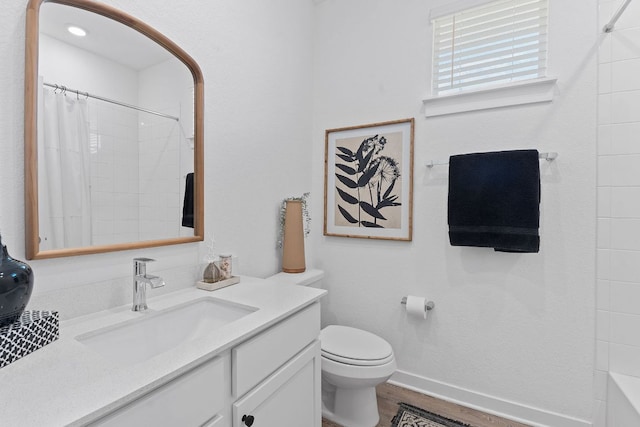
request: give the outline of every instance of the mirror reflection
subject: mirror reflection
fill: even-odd
[[[45,2],[40,8],[38,72],[37,141],[39,250],[43,251],[193,236],[194,106],[194,82],[191,71],[178,59],[152,40],[125,25],[95,13],[64,5]]]

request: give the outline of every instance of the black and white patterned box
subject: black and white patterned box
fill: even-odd
[[[19,320],[11,324],[0,328],[0,368],[5,366],[33,352],[58,339],[59,335],[59,319],[58,312],[52,311],[26,310],[21,316]]]

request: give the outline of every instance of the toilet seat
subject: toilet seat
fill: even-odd
[[[370,360],[354,359],[346,357],[343,357],[326,352],[322,351],[321,354],[324,358],[340,363],[357,366],[379,366],[389,362],[394,359],[394,355],[389,355],[387,358],[383,359]]]
[[[391,345],[383,339],[372,333],[355,328],[345,326],[331,325],[324,328],[320,333],[321,349],[322,356],[335,362],[358,366],[379,366],[389,363],[394,357]]]

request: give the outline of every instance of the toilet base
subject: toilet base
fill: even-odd
[[[332,387],[323,381],[323,387],[329,386],[329,390],[323,390],[322,397],[322,416],[328,420],[346,427],[375,427],[379,421],[379,415],[375,387],[353,388],[344,388]]]

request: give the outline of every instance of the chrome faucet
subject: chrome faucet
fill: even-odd
[[[142,311],[147,310],[148,307],[146,301],[146,287],[147,283],[152,288],[158,288],[164,286],[165,284],[164,280],[160,277],[146,274],[146,263],[149,262],[156,261],[154,259],[146,258],[134,258],[133,293],[133,300],[132,311]]]

